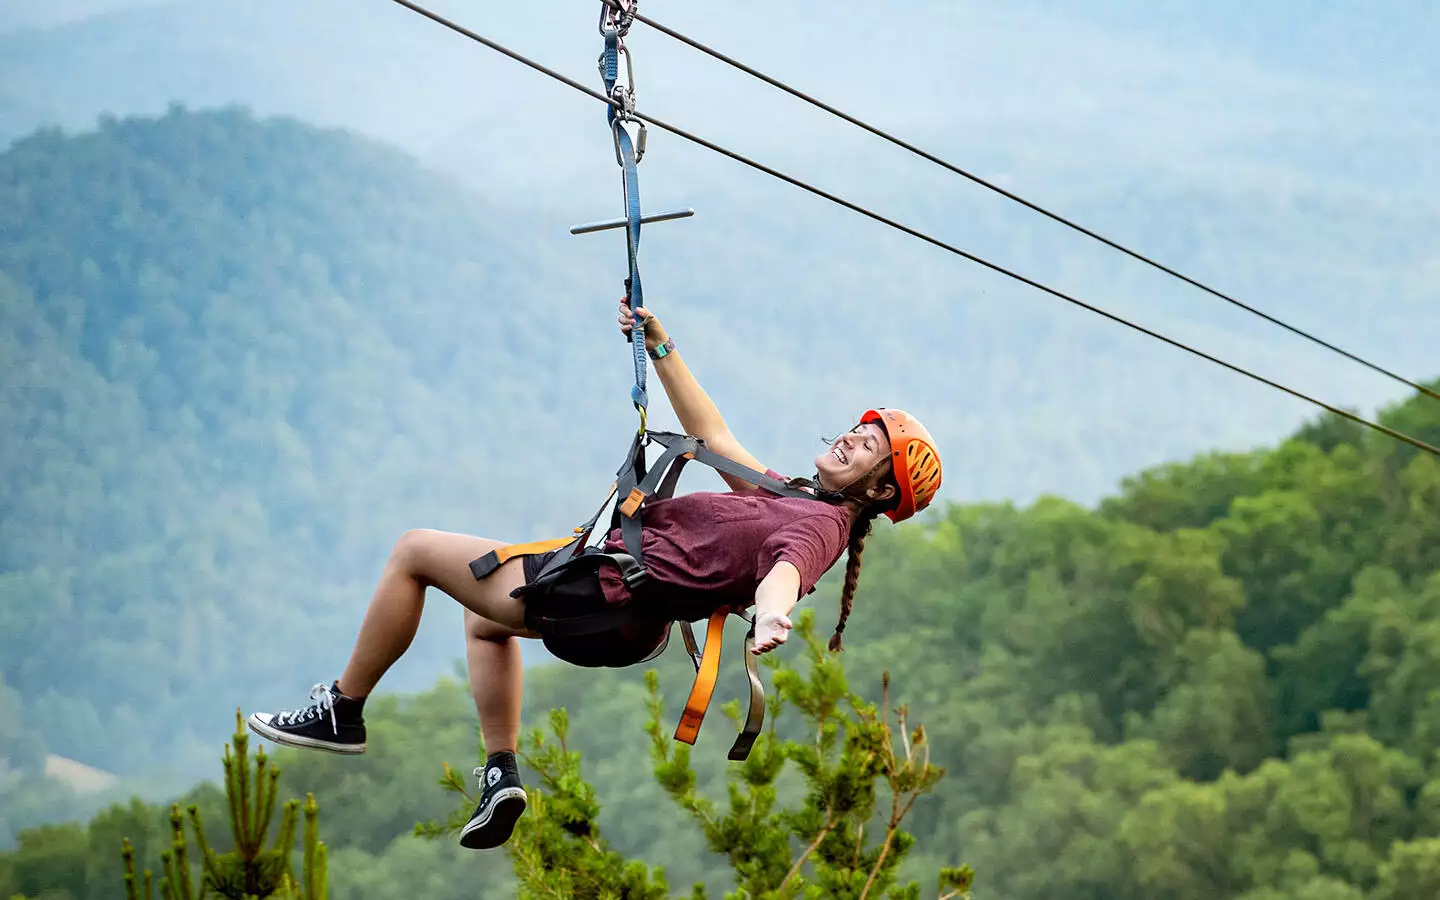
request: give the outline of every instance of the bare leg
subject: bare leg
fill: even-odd
[[[475,633],[478,654],[467,647],[478,704],[488,742],[514,749],[518,728],[520,657],[516,636],[539,637],[525,630],[523,602],[509,595],[523,581],[523,560],[512,559],[482,581],[475,580],[468,563],[502,545],[497,540],[419,529],[402,535],[388,559],[366,612],[348,664],[338,681],[339,697],[322,683],[312,688],[310,706],[273,713],[255,712],[248,718],[250,730],[277,743],[350,755],[365,753],[367,746],[362,704],[386,672],[410,646],[419,625],[427,589],[434,587],[461,603],[467,611],[467,634]],[[499,778],[487,781],[487,810],[462,834],[462,845],[479,847],[506,837],[523,805],[523,789],[509,783],[513,762]]]
[[[480,722],[486,753],[517,750],[522,700],[523,674],[521,651],[517,634],[512,630],[483,618],[467,610],[465,616],[466,652],[470,684]]]
[[[484,740],[484,763],[475,769],[480,795],[469,820],[460,830],[459,844],[472,850],[494,848],[506,842],[527,806],[527,795],[521,779],[516,758],[521,708],[522,671],[519,635],[515,630],[466,609],[465,618],[466,651],[469,678]]]
[[[384,674],[409,648],[420,623],[426,589],[434,587],[458,601],[470,612],[508,630],[511,634],[525,634],[522,602],[508,595],[523,582],[522,561],[511,560],[482,581],[475,580],[468,563],[505,543],[489,539],[432,530],[412,530],[403,535],[396,544],[380,578],[364,618],[349,662],[339,680],[339,690],[348,697],[365,698],[372,692]],[[518,662],[518,646],[514,651]]]

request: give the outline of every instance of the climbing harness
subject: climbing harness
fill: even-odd
[[[642,551],[642,511],[647,500],[671,498],[685,464],[692,460],[781,496],[815,500],[815,495],[713,452],[698,437],[670,432],[652,431],[634,437],[615,479],[597,512],[567,537],[503,546],[471,562],[470,567],[477,581],[486,578],[511,558],[555,552],[532,581],[515,592],[525,596],[527,626],[544,637],[547,645],[559,658],[582,665],[626,666],[655,659],[668,645],[669,623],[678,620],[686,648],[696,668],[696,676],[674,739],[693,745],[716,685],[724,627],[730,613],[750,624],[743,646],[750,693],[746,722],[727,755],[733,760],[746,759],[763,723],[765,698],[754,648],[754,619],[732,604],[709,611],[704,649],[698,647],[690,620],[658,607]],[[613,565],[632,595],[630,603],[577,614],[548,615],[547,593],[578,575],[589,575],[603,565]],[[664,623],[667,637],[642,659],[633,654],[598,662],[589,653],[582,659],[568,649],[563,639],[605,635],[625,626]],[[612,552],[589,544],[595,525],[615,500],[606,535],[619,530],[625,550]],[[665,449],[647,472],[645,447],[655,443]]]
[[[596,513],[567,537],[503,546],[471,562],[472,575],[481,581],[512,558],[553,553],[532,581],[514,593],[525,596],[527,627],[541,634],[553,654],[581,666],[626,666],[655,659],[668,645],[671,624],[678,620],[686,647],[697,674],[674,738],[693,746],[716,685],[725,623],[732,612],[750,624],[745,639],[745,663],[750,690],[748,716],[728,755],[731,760],[746,760],[763,723],[765,698],[754,652],[755,620],[736,605],[726,605],[685,619],[686,611],[662,611],[656,603],[642,550],[642,511],[646,500],[671,498],[686,461],[693,460],[782,496],[816,499],[814,495],[712,452],[699,437],[648,430],[644,323],[637,311],[644,305],[638,255],[641,224],[693,216],[689,209],[646,216],[641,215],[637,170],[646,148],[645,124],[635,117],[635,85],[633,59],[624,39],[634,19],[638,0],[613,5],[602,1],[599,29],[605,43],[598,65],[608,98],[607,114],[617,162],[622,170],[626,217],[571,227],[572,235],[625,227],[628,269],[624,288],[635,319],[627,338],[632,343],[635,379],[630,395],[641,421],[607,494]],[[555,597],[573,577],[594,575],[603,564],[615,567],[632,597],[628,604],[591,610],[559,609]],[[617,631],[627,625],[664,625],[664,636],[656,647],[636,649],[618,646]],[[614,500],[608,533],[620,531],[624,553],[589,545],[596,523]],[[691,622],[708,616],[704,649],[697,644]],[[653,443],[665,448],[652,467],[647,467],[646,448]],[[593,643],[614,640],[618,648],[608,656],[596,651]],[[565,638],[591,638],[591,645],[582,654]],[[625,56],[625,80],[620,79],[619,56]],[[633,139],[626,125],[638,124],[638,135]]]

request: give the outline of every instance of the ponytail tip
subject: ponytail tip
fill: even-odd
[[[828,649],[833,653],[837,653],[843,651],[843,643],[841,633],[837,630],[832,636],[828,644]]]

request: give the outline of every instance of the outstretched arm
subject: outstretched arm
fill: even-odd
[[[702,439],[711,450],[740,464],[764,472],[767,468],[748,452],[733,436],[718,409],[692,374],[677,349],[652,363],[682,428],[689,434]],[[645,322],[645,338],[647,349],[653,349],[665,343],[668,338],[663,325],[642,306],[638,311]],[[621,300],[619,319],[623,333],[631,332],[632,316],[628,301]],[[731,488],[737,490],[752,486],[738,478],[721,472],[722,477]]]
[[[799,570],[792,563],[782,560],[776,564],[760,583],[756,591],[754,653],[758,655],[770,651],[786,641],[793,625],[788,616],[799,600],[801,582]]]

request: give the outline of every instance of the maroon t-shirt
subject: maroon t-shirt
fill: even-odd
[[[677,617],[696,620],[721,605],[751,606],[760,581],[781,561],[791,562],[800,574],[800,595],[806,594],[847,549],[850,523],[846,510],[821,500],[783,497],[757,487],[725,492],[696,492],[644,503],[642,514],[642,551],[644,564],[651,578],[664,585],[658,596]],[[614,566],[602,566],[599,571],[603,591],[609,603],[626,603],[630,595]],[[605,543],[606,552],[625,550],[619,529],[610,532]],[[784,480],[779,474],[769,469],[767,475]]]

